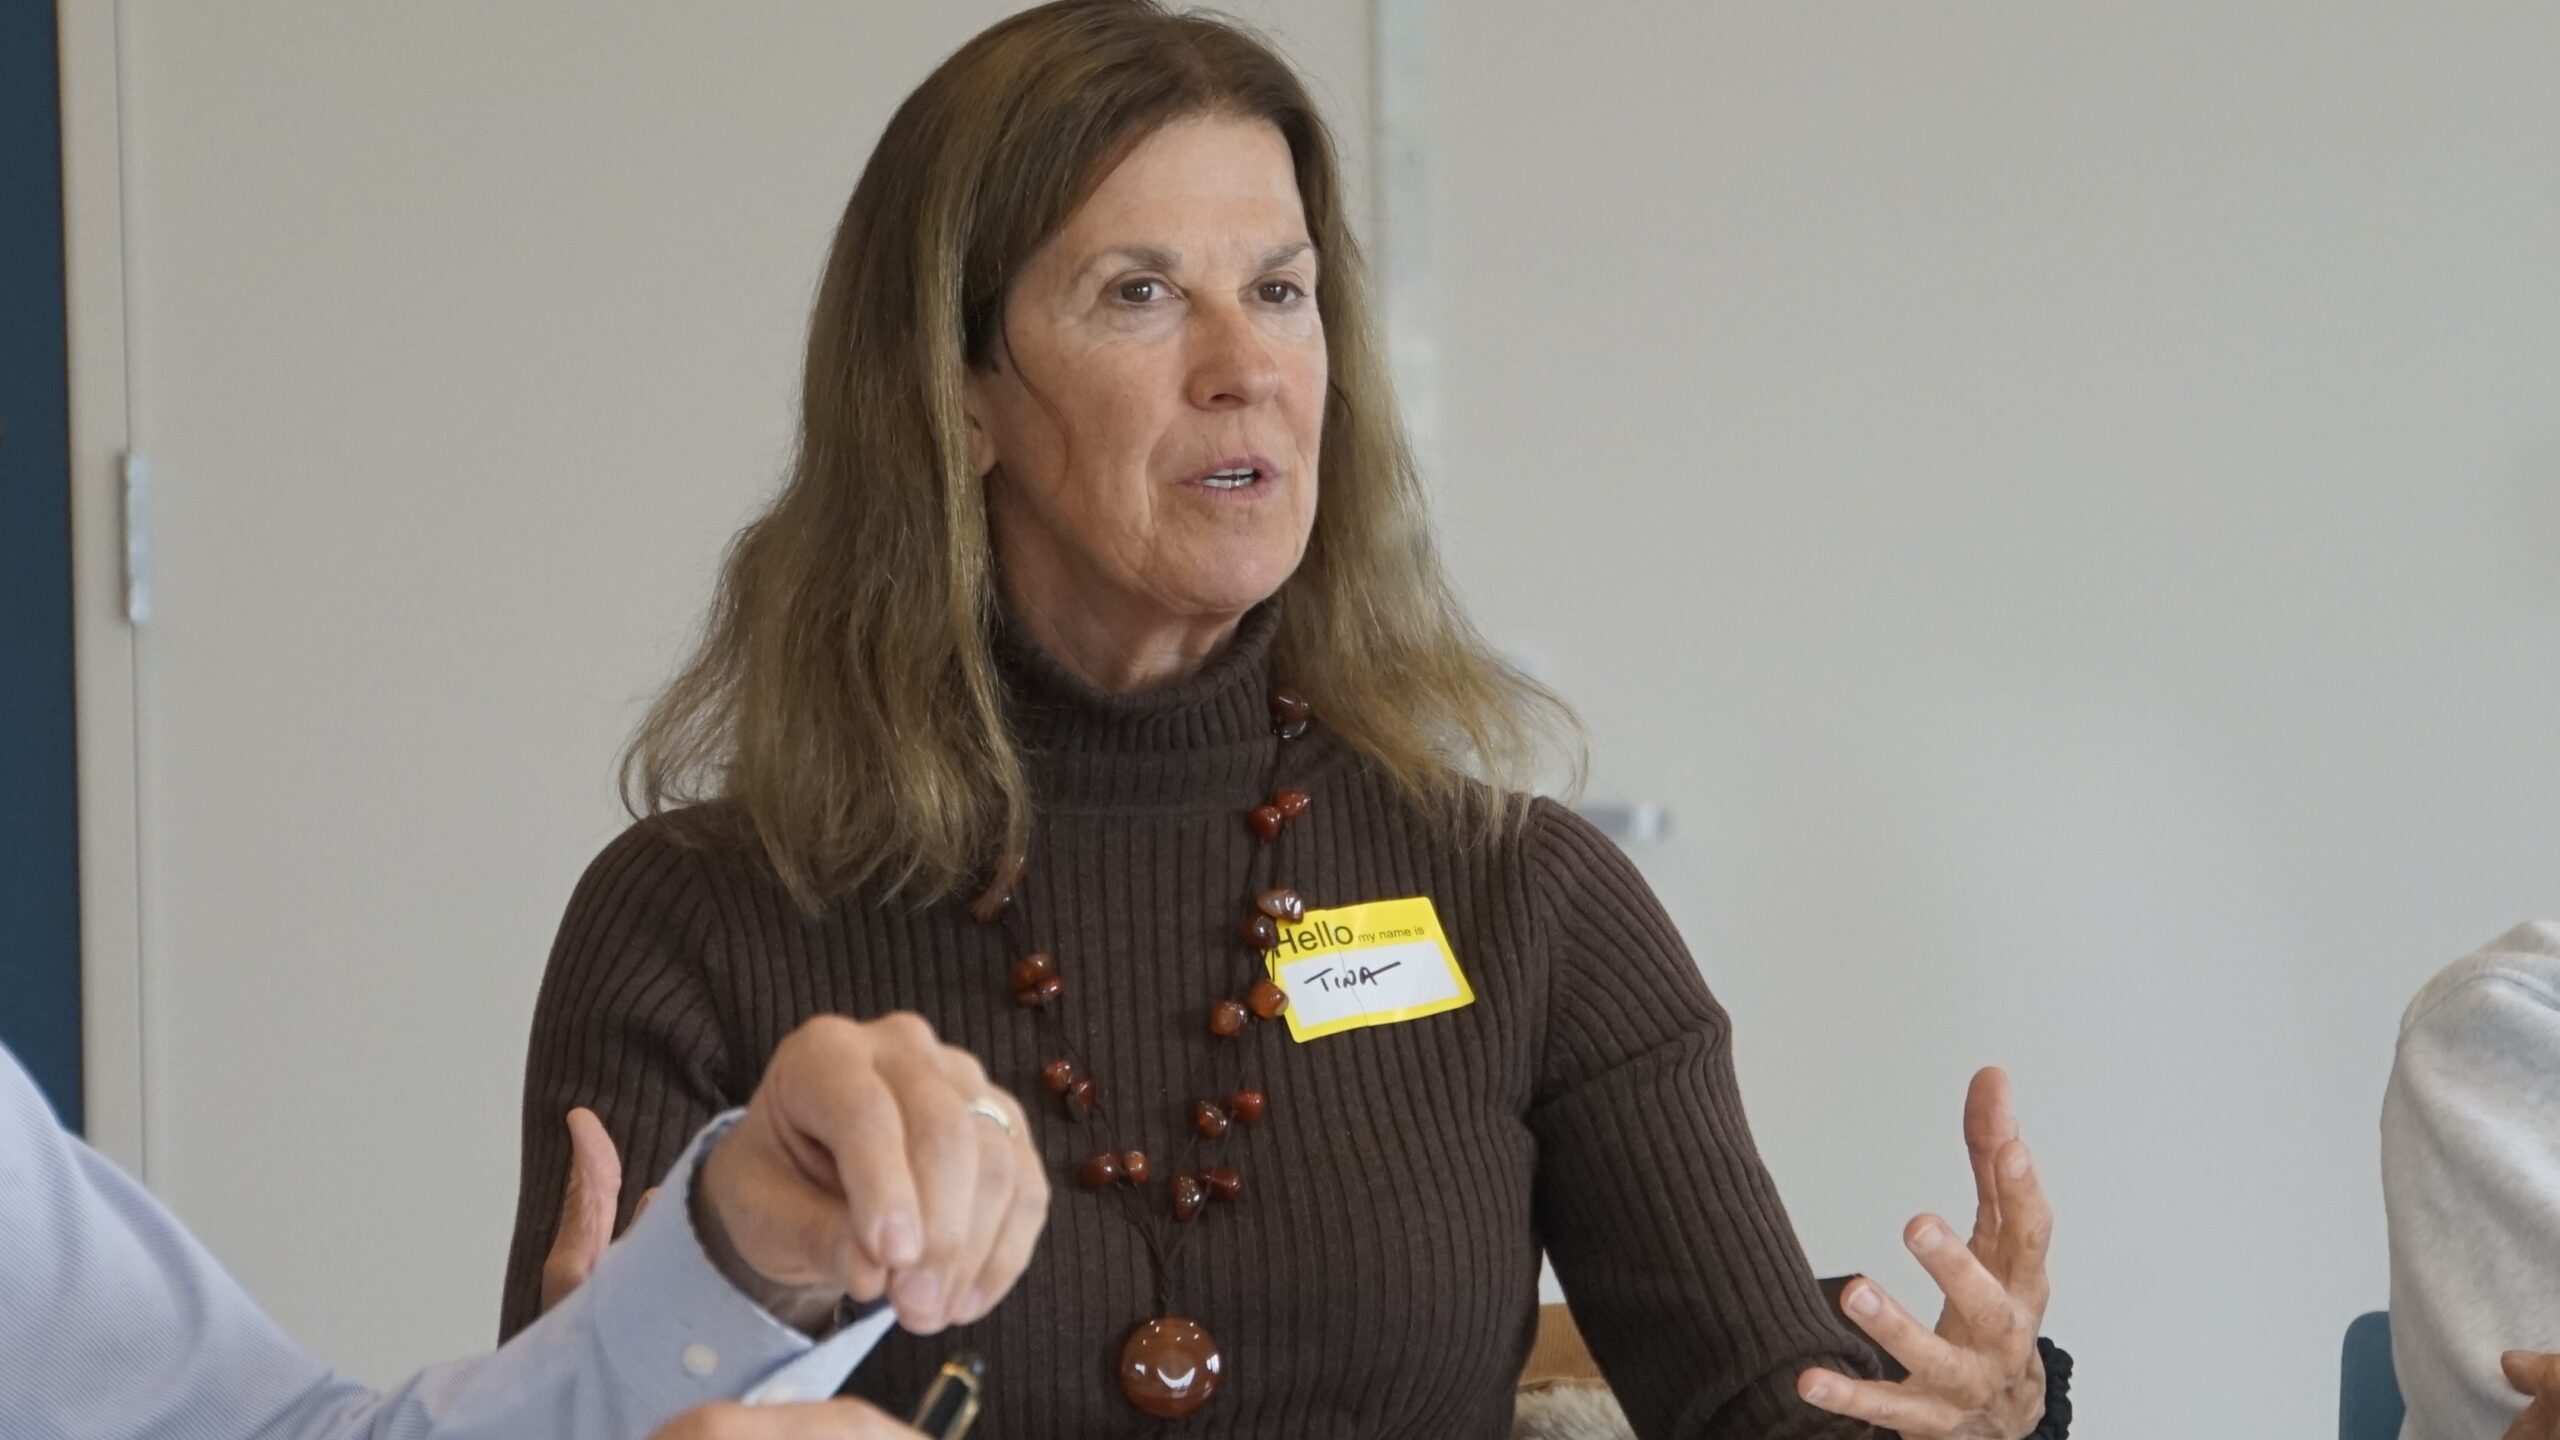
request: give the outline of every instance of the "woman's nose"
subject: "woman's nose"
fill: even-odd
[[[1204,328],[1191,372],[1191,402],[1199,408],[1216,410],[1252,407],[1269,401],[1279,387],[1279,370],[1270,349],[1255,331],[1249,317],[1234,308],[1206,313],[1200,321]]]

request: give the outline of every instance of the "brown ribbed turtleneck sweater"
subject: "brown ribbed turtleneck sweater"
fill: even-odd
[[[1872,1360],[1826,1309],[1748,1132],[1731,1065],[1728,1023],[1648,886],[1608,839],[1546,801],[1512,840],[1465,846],[1427,828],[1376,770],[1318,728],[1292,746],[1283,774],[1315,801],[1283,838],[1275,873],[1317,907],[1428,895],[1478,998],[1469,1008],[1296,1044],[1275,1024],[1220,1043],[1204,1026],[1212,1001],[1235,992],[1252,835],[1243,822],[1273,759],[1267,667],[1275,613],[1264,606],[1201,675],[1137,698],[1104,696],[1018,643],[1001,646],[1017,739],[1032,760],[1040,799],[1035,850],[1019,897],[1033,942],[1053,950],[1070,987],[1062,1017],[1105,1090],[1108,1120],[1078,1125],[1041,1089],[1042,1029],[1008,994],[1006,936],[951,901],[926,907],[859,894],[807,919],[752,850],[677,840],[664,819],[639,823],[603,851],[574,892],[540,993],[528,1057],[521,1187],[502,1329],[530,1323],[568,1169],[562,1114],[581,1103],[598,1111],[624,1157],[624,1213],[711,1115],[745,1103],[778,1041],[811,1015],[918,1011],[1024,1101],[1053,1174],[1053,1214],[1033,1264],[1008,1298],[968,1331],[925,1339],[895,1332],[856,1373],[848,1390],[902,1414],[955,1344],[991,1358],[986,1438],[1146,1435],[1162,1430],[1119,1395],[1109,1365],[1130,1325],[1154,1312],[1150,1262],[1122,1195],[1081,1190],[1072,1169],[1103,1144],[1178,1155],[1191,1101],[1213,1082],[1212,1044],[1247,1044],[1270,1114],[1219,1147],[1247,1178],[1245,1197],[1195,1221],[1169,1276],[1173,1307],[1207,1324],[1230,1357],[1226,1391],[1180,1429],[1195,1436],[1495,1440],[1508,1434],[1515,1382],[1534,1333],[1540,1246],[1550,1253],[1590,1346],[1642,1437],[1863,1437],[1874,1432],[1804,1407],[1792,1386],[1807,1363],[1872,1374]]]

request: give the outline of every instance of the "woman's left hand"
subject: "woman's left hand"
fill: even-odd
[[[622,1179],[618,1150],[595,1113],[583,1106],[571,1109],[566,1122],[571,1141],[571,1168],[564,1192],[561,1220],[541,1271],[541,1311],[546,1313],[585,1281],[612,1238]],[[655,1186],[644,1192],[633,1213],[635,1223],[657,1193]]]
[[[2036,1341],[2050,1294],[2045,1262],[2053,1220],[2009,1100],[2007,1075],[1995,1067],[1977,1073],[1968,1092],[1964,1131],[1977,1186],[1977,1212],[1971,1240],[1961,1244],[1944,1220],[1924,1214],[1905,1227],[1904,1240],[1947,1298],[1933,1333],[1871,1279],[1859,1277],[1842,1294],[1848,1318],[1910,1372],[1897,1382],[1860,1380],[1818,1367],[1799,1376],[1799,1395],[1819,1408],[1899,1432],[1908,1440],[2021,1440],[2041,1424],[2047,1384]]]

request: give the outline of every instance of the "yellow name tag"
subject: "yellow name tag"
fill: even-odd
[[[1307,913],[1301,922],[1281,925],[1279,943],[1268,955],[1273,978],[1290,996],[1286,1017],[1294,1039],[1301,1043],[1352,1029],[1399,1022],[1460,1008],[1474,1003],[1475,995],[1449,947],[1429,897],[1411,897]]]

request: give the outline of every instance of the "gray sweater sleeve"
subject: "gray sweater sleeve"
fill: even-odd
[[[2438,975],[2414,1000],[2405,1015],[2382,1115],[2382,1163],[2391,1255],[2391,1302],[2395,1367],[2409,1410],[2402,1440],[2480,1440],[2500,1434],[2524,1404],[2500,1375],[2500,1354],[2509,1348],[2560,1352],[2560,924],[2526,925]]]

